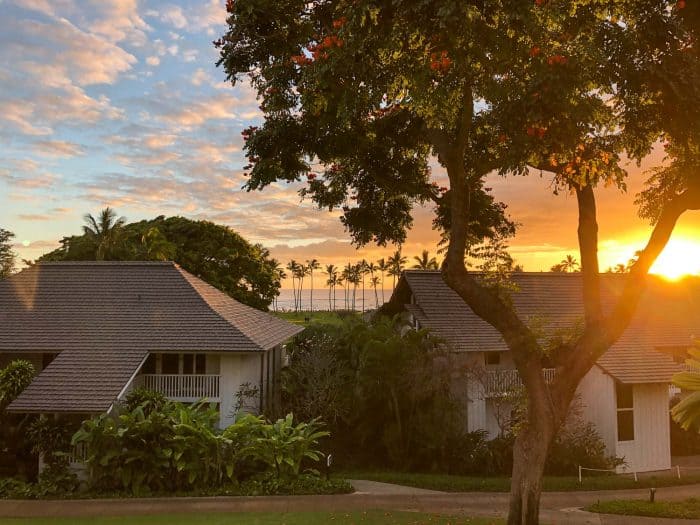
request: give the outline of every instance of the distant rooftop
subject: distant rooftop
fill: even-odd
[[[670,356],[653,350],[658,348],[691,346],[694,337],[700,337],[700,279],[690,279],[680,282],[669,282],[652,275],[631,324],[620,339],[596,364],[622,382],[669,382],[672,374],[679,369]],[[449,343],[455,351],[507,351],[507,346],[496,329],[478,317],[454,291],[446,285],[439,271],[408,270],[401,278],[388,306],[391,311],[408,310],[423,327],[431,329]],[[570,329],[583,320],[581,273],[517,272],[511,275],[517,289],[511,296],[519,317],[529,323],[536,323],[548,332]],[[602,298],[604,311],[610,311],[621,291],[625,278],[624,274],[601,274]],[[416,304],[410,304],[412,295]]]

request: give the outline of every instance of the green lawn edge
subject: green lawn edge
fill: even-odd
[[[488,518],[454,517],[436,513],[418,513],[402,511],[369,510],[365,511],[341,512],[337,511],[331,512],[310,511],[300,512],[255,512],[233,513],[206,513],[190,514],[77,518],[7,518],[2,520],[3,525],[282,525],[323,525],[330,523],[337,525],[429,525],[502,525],[504,520]]]
[[[590,512],[609,514],[663,518],[686,519],[700,519],[700,499],[696,498],[690,498],[682,501],[658,501],[653,503],[646,500],[615,500],[602,502],[598,502],[585,508]]]
[[[354,470],[336,474],[347,479],[359,479],[448,492],[510,492],[510,477],[485,477],[419,473],[409,473],[389,471],[376,471]],[[700,475],[685,476],[680,479],[672,475],[665,475],[641,477],[635,482],[632,476],[616,476],[600,476],[584,478],[581,484],[576,477],[545,476],[543,483],[543,490],[549,492],[618,490],[640,488],[660,487],[690,485],[700,483]]]

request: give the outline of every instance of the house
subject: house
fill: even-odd
[[[256,393],[253,410],[258,411],[273,404],[279,393],[278,380],[284,343],[303,328],[238,302],[171,262],[49,262],[37,264],[0,282],[0,368],[17,357],[31,361],[39,373],[31,384],[7,408],[14,412],[88,416],[108,411],[136,385],[163,392],[171,400],[191,403],[204,397],[218,406],[221,428],[232,424],[237,404],[237,394],[243,390]]]
[[[700,333],[700,282],[691,279],[680,283],[672,283],[652,276],[631,324],[621,338],[594,366],[584,378],[578,389],[582,416],[595,425],[609,453],[625,459],[625,469],[637,472],[670,469],[669,385],[673,374],[682,368],[671,356],[670,350],[689,346]],[[507,396],[521,385],[511,354],[498,332],[475,314],[453,290],[447,286],[438,271],[405,271],[384,311],[390,313],[405,312],[414,328],[428,328],[449,343],[459,369],[470,371],[459,394],[465,400],[466,424],[468,430],[486,429],[492,438],[502,430],[502,414],[511,410]],[[511,295],[519,316],[544,335],[570,329],[583,320],[581,274],[521,272],[511,275],[515,288]],[[611,308],[624,283],[624,275],[602,274],[602,304],[607,311]],[[553,379],[556,369],[544,369],[545,378]]]

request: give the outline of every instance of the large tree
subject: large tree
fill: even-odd
[[[424,2],[411,0],[240,0],[228,3],[228,31],[215,43],[221,51],[220,64],[234,83],[247,77],[260,96],[265,124],[243,132],[250,166],[248,189],[261,189],[276,181],[307,181],[301,193],[322,207],[342,210],[341,219],[356,244],[404,242],[414,204],[432,202],[435,207],[435,226],[441,230],[446,245],[443,278],[479,316],[498,330],[509,347],[527,392],[527,418],[515,442],[509,523],[538,523],[542,474],[548,449],[565,417],[579,382],[602,354],[621,336],[631,319],[652,263],[666,244],[678,218],[687,210],[700,208],[697,111],[698,67],[693,31],[698,17],[685,4],[652,0],[604,2],[588,0],[522,2],[514,0]],[[466,270],[465,258],[482,241],[498,246],[514,230],[502,204],[495,202],[484,186],[485,177],[494,171],[506,176],[539,172],[551,178],[553,191],[573,193],[579,216],[578,238],[583,283],[584,330],[549,348],[516,312],[501,290]],[[667,139],[672,163],[655,174],[641,199],[642,213],[654,223],[651,238],[629,274],[617,306],[606,315],[601,308],[595,187],[604,185],[624,189],[627,174],[620,162],[621,156],[642,159],[658,139]],[[557,376],[549,386],[541,373],[545,359],[556,364]],[[434,157],[446,173],[447,183],[436,180],[428,166]]]
[[[168,217],[160,216],[151,220],[145,220],[129,224],[124,223],[119,226],[119,243],[107,243],[108,249],[99,250],[104,243],[95,242],[94,229],[81,236],[66,237],[61,241],[62,247],[42,256],[39,260],[59,261],[64,260],[173,260],[189,272],[194,274],[241,302],[260,309],[267,309],[279,292],[280,278],[276,260],[270,257],[269,251],[259,244],[251,244],[229,227],[206,221],[195,221],[181,217]],[[98,220],[95,225],[99,233],[111,229],[100,226],[103,221]],[[113,226],[113,219],[108,223]]]
[[[0,279],[4,279],[14,272],[16,258],[16,254],[13,249],[11,241],[16,236],[11,232],[0,228]]]

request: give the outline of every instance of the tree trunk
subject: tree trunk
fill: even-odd
[[[542,487],[542,481],[548,450],[554,435],[553,426],[545,421],[529,422],[529,426],[516,437],[513,452],[513,465],[508,520],[508,525],[539,525],[539,518],[540,498]]]

